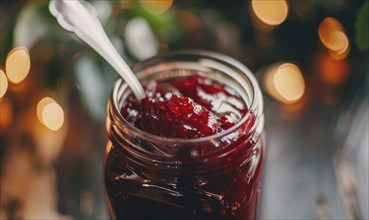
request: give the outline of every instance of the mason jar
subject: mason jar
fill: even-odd
[[[177,138],[168,138],[154,135],[141,130],[130,123],[123,117],[120,111],[124,102],[132,92],[124,81],[118,80],[113,89],[108,105],[108,114],[106,122],[106,126],[109,139],[106,150],[104,170],[106,195],[110,214],[113,219],[256,219],[258,198],[260,193],[260,183],[263,165],[264,145],[264,137],[263,132],[264,126],[263,103],[260,89],[252,73],[244,65],[232,58],[217,53],[201,51],[182,51],[154,57],[135,64],[132,68],[142,83],[152,80],[159,82],[172,80],[189,76],[200,73],[213,81],[234,89],[246,103],[248,110],[234,126],[222,132],[204,137],[191,139]]]

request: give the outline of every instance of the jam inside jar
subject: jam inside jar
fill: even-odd
[[[113,219],[255,219],[256,215],[263,161],[264,143],[263,136],[264,122],[262,96],[258,85],[252,74],[244,65],[229,57],[216,53],[200,51],[183,51],[154,57],[134,65],[133,68],[149,95],[150,83],[154,81],[159,85],[172,85],[180,91],[180,96],[171,91],[173,97],[167,97],[164,92],[162,97],[147,104],[135,102],[130,90],[126,84],[120,80],[115,84],[108,106],[107,129],[109,138],[105,158],[105,187],[110,214]],[[183,101],[188,97],[197,102],[194,108],[203,118],[189,117],[180,121],[166,111],[173,109],[180,112],[186,111]],[[205,87],[200,88],[199,84],[190,84],[194,79],[206,80]],[[199,126],[203,124],[217,126],[214,131]],[[188,123],[195,121],[194,128],[182,125],[184,120]],[[197,95],[204,90],[209,92],[199,98]],[[208,93],[217,94],[222,94],[209,97]],[[162,108],[163,115],[155,108]],[[170,91],[173,87],[163,86]],[[211,114],[210,119],[203,116]],[[238,119],[233,121],[232,116]]]

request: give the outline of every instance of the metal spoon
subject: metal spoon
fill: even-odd
[[[116,50],[107,36],[99,20],[98,20],[96,11],[94,7],[86,1],[76,0],[51,0],[49,3],[49,9],[52,15],[56,17],[59,24],[66,30],[75,33],[79,38],[90,46],[108,62],[118,73],[129,86],[138,100],[144,99],[145,95],[144,90],[135,75]]]

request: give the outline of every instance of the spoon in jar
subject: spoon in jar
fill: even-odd
[[[49,3],[49,9],[52,15],[57,18],[58,23],[66,30],[74,33],[83,41],[91,47],[107,61],[117,72],[129,86],[137,99],[142,100],[145,96],[142,86],[130,68],[122,58],[110,41],[97,17],[96,9],[88,2],[79,0],[51,0]]]

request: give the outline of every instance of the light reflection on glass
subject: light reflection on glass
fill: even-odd
[[[8,55],[6,59],[6,73],[10,82],[17,84],[18,83],[25,79],[29,72],[31,64],[29,52],[27,48],[23,47],[16,47],[8,53]]]

